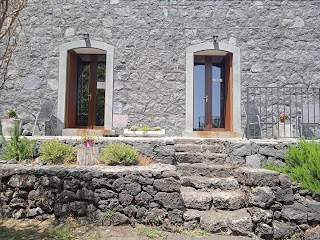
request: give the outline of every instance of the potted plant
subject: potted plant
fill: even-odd
[[[284,120],[289,120],[290,118],[288,114],[283,112],[284,113],[281,113],[279,114],[280,122],[284,123],[286,121]]]
[[[83,135],[81,138],[83,142],[85,147],[88,148],[94,147],[93,146],[95,140],[95,137],[93,136]]]
[[[160,128],[162,127],[157,126],[150,128],[149,126],[145,125],[144,125],[140,127],[138,126],[133,126],[129,129],[125,129],[123,135],[129,137],[161,137],[165,136],[165,129]]]
[[[2,135],[5,136],[11,136],[12,132],[13,134],[14,126],[16,125],[20,127],[20,119],[17,119],[17,115],[15,110],[16,109],[12,107],[12,108],[7,109],[5,113],[6,117],[6,118],[1,120],[2,131]]]
[[[17,117],[17,115],[15,109],[16,108],[9,108],[8,110],[7,108],[6,114],[8,119],[13,119]]]

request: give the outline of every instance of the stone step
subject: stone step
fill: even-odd
[[[178,171],[180,172],[182,176],[196,176],[217,177],[223,177],[221,178],[229,177],[232,175],[235,168],[234,166],[226,165],[212,165],[204,163],[196,163],[192,164],[188,163],[178,163],[176,166]]]
[[[175,155],[176,161],[179,163],[209,163],[222,164],[226,163],[228,158],[227,154],[221,153],[200,153],[194,152],[196,153],[177,152]]]
[[[181,179],[181,185],[185,187],[191,187],[196,189],[207,190],[215,189],[228,190],[232,190],[239,189],[239,185],[235,178],[231,177],[225,178],[212,178],[197,176],[182,176]]]
[[[194,227],[200,228],[212,233],[224,232],[228,232],[234,235],[239,235],[252,236],[253,232],[253,225],[252,220],[250,215],[246,209],[242,209],[233,211],[215,210],[201,211],[189,209],[184,213],[184,218],[185,222],[184,224],[186,228],[196,228]]]
[[[246,205],[246,196],[244,192],[240,190],[231,190],[227,191],[215,190],[210,192],[206,191],[196,190],[192,188],[188,187],[181,187],[181,192],[182,198],[185,204],[186,208],[191,209],[203,210],[216,209],[236,210],[242,208]]]
[[[218,144],[224,146],[224,140],[218,139],[210,139],[192,138],[175,138],[174,141],[174,145],[181,144],[187,144],[204,145],[213,145]]]
[[[245,167],[240,167],[233,172],[233,176],[236,178],[239,183],[250,186],[272,186],[270,187],[282,185],[290,186],[291,182],[288,176],[281,174],[278,172],[273,171],[264,169],[251,168]]]
[[[175,144],[174,147],[175,151],[178,152],[193,152],[202,153],[206,152],[211,153],[225,153],[225,148],[223,144],[217,143],[215,143],[211,145],[205,144]]]

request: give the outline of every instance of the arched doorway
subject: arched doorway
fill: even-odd
[[[241,136],[241,131],[240,78],[240,51],[237,47],[226,44],[209,42],[195,45],[187,48],[186,61],[187,66],[186,73],[186,130],[184,134],[188,136],[229,137]]]
[[[111,130],[112,126],[113,85],[113,59],[114,47],[108,44],[96,41],[87,41],[83,40],[68,43],[61,46],[60,49],[59,75],[58,106],[57,116],[63,129],[88,129]]]

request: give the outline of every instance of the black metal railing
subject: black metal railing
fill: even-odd
[[[246,124],[245,129],[245,133],[248,139],[255,138],[298,138],[303,137],[308,139],[312,138],[316,139],[320,138],[320,88],[277,87],[247,87],[247,97],[245,106]]]
[[[204,130],[205,128],[205,117],[203,116],[199,116],[198,125],[197,123],[197,128],[194,129],[196,130]],[[212,116],[212,128],[220,128],[220,116]]]

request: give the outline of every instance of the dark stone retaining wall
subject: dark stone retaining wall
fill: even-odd
[[[10,164],[1,164],[0,173],[0,217],[27,218],[45,219],[54,217],[59,220],[71,216],[80,220],[94,221],[109,225],[132,224],[137,222],[147,224],[174,224],[190,226],[190,222],[197,221],[198,216],[189,216],[189,220],[182,216],[186,210],[180,192],[181,183],[180,178],[174,166],[161,164],[145,167],[112,167],[96,166],[92,167],[64,166],[30,166]],[[239,183],[242,190],[246,192],[246,203],[243,210],[236,210],[245,212],[244,216],[238,216],[236,220],[230,219],[228,224],[236,224],[238,234],[251,236],[253,232],[260,235],[265,239],[283,239],[297,233],[302,234],[304,230],[316,226],[320,221],[320,197],[302,189],[296,184],[292,184],[289,178],[282,174],[266,170],[258,170],[247,168],[238,168],[233,174]],[[208,224],[214,224],[217,219],[213,217]]]
[[[69,216],[116,225],[137,222],[148,224],[162,224],[167,219],[174,224],[182,224],[183,204],[180,192],[180,180],[173,165],[156,165],[145,167],[106,167],[102,166],[86,167],[44,166],[38,167],[10,164],[2,164],[0,170],[0,216],[4,217],[45,219],[53,216],[57,219],[62,219]]]
[[[288,141],[269,141],[238,139],[231,140],[231,139],[226,140],[222,139],[186,139],[189,143],[198,145],[205,144],[212,144],[216,143],[223,144],[225,151],[229,157],[228,161],[235,164],[240,163],[254,167],[260,167],[262,163],[267,162],[279,163],[284,161],[284,156],[289,146],[298,142],[296,140]],[[95,145],[100,148],[112,142],[120,143],[121,142],[134,146],[139,152],[151,158],[156,162],[167,164],[176,164],[175,152],[175,145],[184,141],[183,138],[132,138],[120,137],[118,138],[102,138],[96,141]],[[81,139],[66,139],[60,138],[60,141],[74,146],[82,145]],[[36,157],[38,156],[38,150],[41,144],[47,140],[39,138],[38,140],[37,138]]]
[[[290,145],[296,145],[298,141],[294,140],[281,141],[277,140],[272,141],[252,140],[245,140],[235,140],[225,141],[224,143],[226,151],[229,157],[229,161],[236,164],[238,163],[242,163],[250,167],[260,167],[265,163],[272,163],[277,164],[281,163],[285,161],[285,155]]]

